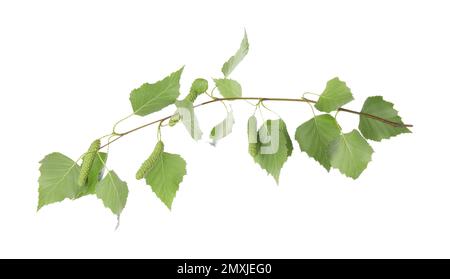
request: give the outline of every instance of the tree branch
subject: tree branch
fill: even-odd
[[[316,103],[317,101],[304,98],[294,99],[296,98],[279,98],[257,97],[235,97],[231,98],[214,98],[211,100],[195,105],[194,108],[217,102],[228,101],[248,100],[267,101],[297,102],[312,103]],[[339,108],[338,111],[340,111],[364,116],[384,123],[390,125],[394,127],[414,127],[410,124],[405,124],[391,121],[387,119],[370,114],[344,108]],[[101,149],[107,146],[121,138],[131,133],[146,127],[166,120],[171,118],[174,114],[170,115],[134,128],[122,133],[117,133],[115,134],[117,137],[100,147]]]

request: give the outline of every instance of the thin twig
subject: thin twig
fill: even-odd
[[[315,103],[318,101],[308,99],[303,97],[299,99],[291,98],[279,98],[257,97],[235,97],[231,98],[215,98],[196,105],[195,104],[194,108],[217,102],[231,101],[246,100],[256,100],[260,102],[267,101],[272,101],[295,102]],[[360,115],[376,120],[395,127],[414,127],[410,124],[405,124],[391,121],[378,116],[366,113],[348,109],[344,108],[339,108],[338,111],[346,112],[348,113]],[[157,120],[156,120],[121,133],[116,133],[117,137],[109,142],[100,147],[103,148],[107,146],[116,141],[124,136],[141,129],[166,120],[171,118],[174,115],[170,115]]]

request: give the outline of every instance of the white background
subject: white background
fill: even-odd
[[[448,1],[217,1],[0,1],[0,112],[1,116],[0,257],[125,258],[227,257],[324,258],[450,258],[450,205],[448,131],[450,43],[449,31],[450,19]],[[367,96],[381,95],[395,104],[405,122],[414,124],[413,133],[379,143],[371,142],[375,152],[367,170],[355,182],[334,170],[328,173],[294,144],[294,152],[283,168],[279,185],[253,162],[247,151],[245,124],[253,108],[245,103],[235,103],[236,123],[233,133],[214,148],[205,140],[195,144],[181,126],[163,131],[167,151],[181,154],[188,163],[187,172],[170,212],[144,182],[134,180],[135,171],[151,150],[155,141],[155,128],[146,128],[111,145],[109,166],[128,182],[130,192],[119,230],[114,231],[115,217],[95,196],[48,205],[36,214],[39,160],[50,152],[59,151],[75,159],[83,153],[93,139],[109,132],[113,123],[131,112],[128,96],[130,91],[145,82],[155,82],[185,64],[181,90],[187,91],[193,79],[219,77],[222,64],[239,46],[245,27],[249,35],[250,53],[231,76],[243,85],[245,96],[299,97],[304,91],[321,92],[328,80],[338,75],[352,90],[356,100],[345,107],[358,110]],[[311,117],[310,109],[304,104],[269,103],[270,108],[282,115],[293,137],[296,127]],[[215,104],[197,110],[205,133],[226,115],[221,104]],[[173,112],[171,108],[142,119],[134,118],[119,128],[125,129]],[[347,132],[357,126],[358,117],[342,113],[337,117]]]

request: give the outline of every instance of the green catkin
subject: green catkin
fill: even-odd
[[[253,157],[257,155],[258,151],[257,134],[257,120],[255,116],[253,114],[248,120],[247,126],[248,138],[248,150],[249,154]]]
[[[144,161],[139,169],[136,174],[136,179],[139,180],[143,178],[144,178],[145,174],[153,168],[160,159],[162,154],[164,150],[164,145],[162,141],[158,141],[154,148],[154,149],[150,156]]]
[[[174,116],[173,114],[169,120],[169,126],[172,127],[174,126],[180,121],[181,117],[179,113],[178,112],[174,114]]]
[[[198,78],[192,83],[189,94],[182,100],[187,102],[194,103],[198,96],[202,94],[207,91],[208,87],[208,83],[206,79]],[[181,117],[179,113],[175,113],[169,120],[169,126],[172,127],[174,126],[180,121]]]
[[[92,167],[95,157],[100,148],[101,143],[99,139],[97,139],[92,142],[87,152],[84,154],[83,159],[80,170],[80,172],[78,180],[78,185],[83,186],[86,182],[86,180]]]
[[[188,102],[194,103],[197,97],[207,91],[208,87],[208,83],[207,80],[200,78],[198,78],[192,83],[189,94],[185,97],[185,100],[190,101]]]
[[[258,154],[258,147],[257,143],[249,143],[248,146],[248,151],[251,156],[254,157]]]

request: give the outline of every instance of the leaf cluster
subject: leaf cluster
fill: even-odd
[[[157,143],[153,150],[148,150],[148,156],[136,173],[136,179],[144,179],[158,198],[171,210],[174,199],[186,173],[186,161],[179,155],[166,152],[161,136],[161,128],[165,126],[173,127],[181,122],[192,139],[200,140],[203,135],[195,114],[195,102],[199,96],[205,94],[214,101],[245,99],[242,95],[242,88],[239,82],[228,77],[249,52],[248,38],[246,32],[239,48],[222,66],[223,77],[213,78],[214,88],[208,93],[208,80],[201,78],[194,80],[188,93],[184,98],[180,99],[180,81],[184,68],[180,68],[159,81],[152,83],[145,83],[131,91],[129,99],[134,116],[145,117],[171,105],[175,107],[173,115],[160,120],[158,128]],[[345,82],[336,77],[328,81],[323,91],[316,101],[301,98],[313,108],[314,116],[298,126],[295,132],[295,140],[299,146],[300,150],[316,161],[328,172],[334,167],[347,177],[354,179],[359,177],[372,159],[373,149],[367,140],[380,141],[411,131],[403,123],[393,104],[378,96],[367,98],[359,114],[359,127],[349,131],[343,131],[332,112],[342,111],[342,107],[354,99],[352,92]],[[38,210],[44,206],[67,199],[75,199],[88,195],[96,195],[113,214],[120,216],[126,204],[129,190],[126,182],[122,181],[114,171],[107,168],[108,152],[101,152],[102,148],[110,145],[111,139],[123,136],[113,129],[106,144],[101,146],[102,138],[94,140],[85,153],[75,162],[67,156],[57,152],[46,155],[40,162],[39,193]],[[264,119],[261,108],[266,108],[263,102],[271,98],[261,98],[255,106],[254,112],[248,120],[248,146],[249,154],[257,164],[279,183],[281,169],[293,152],[293,144],[286,123],[281,119]],[[213,145],[232,133],[235,120],[231,107],[224,103],[226,110],[225,118],[212,128],[208,135]],[[213,96],[215,89],[222,95],[221,99]],[[259,109],[261,124],[255,114]],[[82,158],[82,164],[77,163]]]

